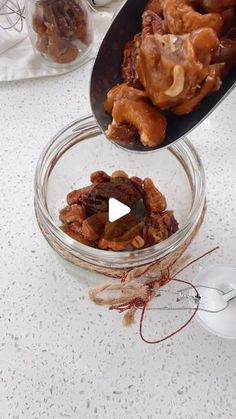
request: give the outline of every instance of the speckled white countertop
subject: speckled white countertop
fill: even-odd
[[[236,341],[225,340],[209,334],[195,321],[186,329],[174,338],[161,345],[149,346],[139,340],[137,324],[128,330],[122,327],[119,315],[104,308],[94,306],[88,299],[86,286],[83,280],[69,275],[42,236],[35,221],[33,203],[33,177],[36,163],[43,146],[62,126],[89,112],[88,95],[90,64],[81,69],[61,77],[17,82],[0,85],[1,102],[0,107],[1,144],[0,165],[1,204],[0,233],[1,264],[0,271],[0,419],[58,419],[62,418],[81,419],[211,419],[227,419],[236,417]],[[190,137],[201,155],[206,170],[208,207],[204,224],[191,247],[191,255],[197,256],[217,244],[221,245],[220,250],[202,262],[202,266],[212,263],[224,263],[235,266],[236,230],[235,214],[236,202],[236,90],[224,102]],[[198,272],[199,264],[191,271]]]

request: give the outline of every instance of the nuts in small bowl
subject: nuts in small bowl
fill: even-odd
[[[90,175],[91,184],[85,187],[70,192],[67,196],[67,206],[60,211],[60,219],[63,224],[60,229],[75,240],[86,245],[105,250],[121,251],[127,249],[139,249],[151,246],[165,240],[178,230],[178,224],[173,214],[173,211],[168,211],[165,197],[155,186],[150,178],[142,179],[136,176],[129,178],[126,172],[120,170],[113,172],[110,177],[105,171],[96,171]],[[130,212],[123,216],[113,221],[109,220],[110,211],[109,202],[111,198],[115,199],[119,206],[119,201],[130,208]]]

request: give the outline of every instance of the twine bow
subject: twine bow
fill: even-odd
[[[149,303],[157,294],[160,287],[171,281],[176,281],[191,286],[196,293],[196,297],[200,300],[198,291],[193,284],[187,281],[175,278],[176,276],[189,266],[220,248],[217,246],[195,259],[184,265],[183,260],[176,262],[171,266],[162,271],[160,268],[160,261],[141,267],[126,271],[120,278],[116,278],[109,282],[104,283],[89,290],[89,297],[96,305],[108,305],[110,310],[116,310],[121,313],[125,312],[123,319],[123,324],[130,327],[135,321],[135,315],[138,308],[142,310],[141,314],[139,330],[141,339],[148,343],[159,343],[167,339],[177,333],[189,324],[195,315],[198,309],[197,305],[188,321],[177,330],[162,339],[155,341],[149,341],[143,337],[143,333],[142,328],[145,311]],[[177,268],[182,265],[180,269]]]

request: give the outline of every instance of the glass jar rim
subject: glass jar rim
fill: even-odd
[[[53,137],[43,150],[39,158],[36,169],[34,181],[35,207],[36,214],[39,224],[43,223],[47,228],[54,240],[67,251],[86,262],[106,267],[120,268],[140,266],[163,258],[177,249],[192,232],[200,218],[205,204],[205,172],[200,157],[192,144],[187,138],[174,143],[165,149],[175,155],[180,153],[182,160],[185,159],[191,167],[193,174],[193,179],[189,180],[194,193],[191,209],[185,222],[179,230],[167,239],[155,245],[142,249],[118,252],[99,249],[87,246],[73,239],[64,233],[60,228],[53,220],[48,211],[45,199],[47,181],[53,168],[62,155],[71,147],[81,141],[87,141],[103,133],[92,115],[89,115],[74,121],[66,126],[57,133]],[[70,131],[78,133],[78,124],[80,134],[79,139],[77,135],[76,141],[70,136],[61,139],[62,135]],[[155,151],[160,153],[161,149]],[[179,161],[183,166],[183,161]]]

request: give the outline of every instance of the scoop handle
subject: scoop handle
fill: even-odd
[[[222,296],[225,301],[227,302],[232,299],[236,297],[236,289],[234,289],[230,290],[230,291],[226,293]]]

